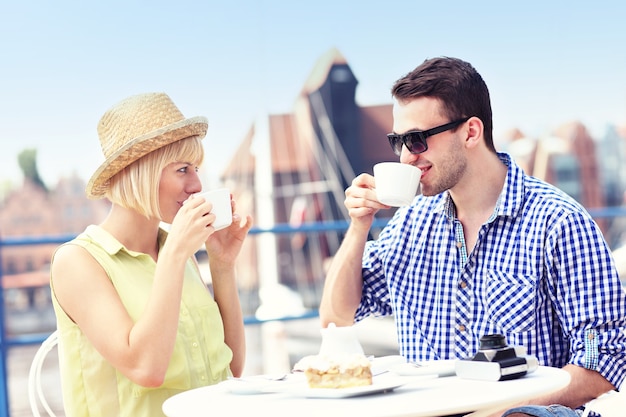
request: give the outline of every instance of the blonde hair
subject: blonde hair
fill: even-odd
[[[105,196],[113,203],[134,210],[148,218],[155,218],[162,219],[159,204],[159,185],[163,169],[168,165],[175,162],[188,162],[198,167],[203,161],[204,153],[200,137],[192,136],[167,145],[149,153],[126,167],[110,179],[110,185]]]

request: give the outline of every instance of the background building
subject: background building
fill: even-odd
[[[332,49],[319,59],[296,99],[292,114],[269,115],[253,125],[222,176],[222,180],[235,195],[242,212],[252,212],[259,227],[271,227],[276,224],[288,224],[296,226],[311,222],[330,222],[349,218],[343,204],[345,189],[358,172],[371,172],[374,164],[381,161],[398,159],[391,150],[386,137],[391,125],[391,104],[365,107],[358,106],[354,99],[358,82],[347,62],[338,50]],[[244,271],[240,271],[242,285],[255,293],[260,283],[269,285],[284,284],[303,297],[305,306],[316,306],[320,293],[320,282],[326,263],[338,247],[341,240],[341,231],[326,231],[312,234],[289,234],[259,237],[250,240],[240,259]],[[392,213],[380,213],[386,217]]]
[[[80,233],[88,224],[100,222],[108,212],[110,205],[107,200],[89,200],[85,195],[85,182],[77,176],[61,178],[55,188],[49,191],[27,178],[24,181],[22,187],[12,190],[0,204],[0,238],[3,240],[11,238],[36,238],[70,236]],[[29,314],[38,306],[46,309],[50,307],[49,296],[49,267],[52,254],[58,243],[29,245],[3,246],[0,255],[0,262],[6,309],[22,311]],[[21,331],[41,331],[46,329],[23,327]],[[9,330],[14,329],[9,322]]]

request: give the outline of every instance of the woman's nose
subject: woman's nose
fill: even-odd
[[[187,184],[187,189],[186,191],[190,194],[196,193],[202,191],[202,183],[199,176],[197,172],[194,172],[189,178],[189,180]]]

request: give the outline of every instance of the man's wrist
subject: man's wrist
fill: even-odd
[[[574,417],[578,417],[578,413],[570,408],[560,405],[541,406],[535,405],[527,405],[525,406],[515,407],[508,410],[502,414],[502,417]]]

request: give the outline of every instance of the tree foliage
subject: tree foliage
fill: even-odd
[[[41,187],[45,190],[47,190],[45,184],[41,178],[38,171],[37,164],[37,150],[32,148],[23,150],[18,156],[18,163],[23,173],[25,179],[29,179],[35,184]]]

